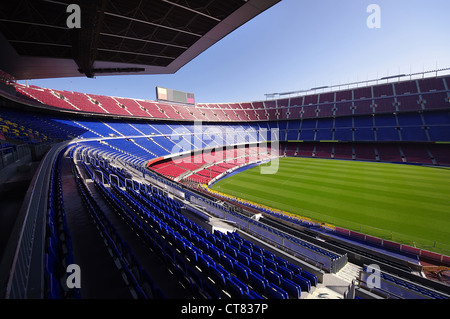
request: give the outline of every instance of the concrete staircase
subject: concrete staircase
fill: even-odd
[[[353,279],[358,278],[361,267],[351,263],[347,263],[337,274],[325,274],[324,276],[323,283],[318,284],[318,286],[304,299],[343,299],[344,292],[347,290]]]

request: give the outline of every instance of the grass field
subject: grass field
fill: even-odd
[[[323,222],[411,245],[448,254],[450,250],[450,169],[395,164],[304,158],[280,158],[278,173],[270,175],[261,175],[259,166],[219,181],[211,188],[217,191],[242,198]]]

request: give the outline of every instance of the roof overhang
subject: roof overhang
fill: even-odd
[[[144,1],[134,0],[109,1],[103,0],[19,0],[17,1],[2,1],[0,5],[0,45],[2,49],[0,53],[0,69],[14,76],[17,80],[47,78],[112,75],[151,74],[172,74],[230,33],[280,1],[281,0],[148,0]],[[67,19],[71,13],[66,11],[67,6],[72,3],[79,4],[81,15],[81,27],[70,29],[67,25]]]

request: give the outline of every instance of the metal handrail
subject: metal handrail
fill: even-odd
[[[48,207],[48,199],[51,170],[59,153],[66,147],[67,141],[54,146],[45,156],[41,162],[36,174],[36,178],[26,210],[25,217],[20,232],[6,288],[5,299],[43,298],[44,290],[44,271],[45,241],[45,220]]]

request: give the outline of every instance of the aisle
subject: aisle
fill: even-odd
[[[132,298],[131,294],[107,249],[105,244],[91,217],[84,207],[82,200],[78,192],[75,179],[72,174],[70,160],[62,156],[61,170],[63,195],[67,221],[72,239],[74,254],[74,262],[80,266],[81,274],[81,294],[83,299],[127,299]]]
[[[70,159],[64,158],[62,164],[62,177],[64,200],[69,226],[74,244],[75,258],[80,264],[82,275],[82,284],[88,292],[82,297],[91,298],[131,298],[130,293],[121,275],[107,251],[104,243],[90,216],[84,208],[76,187],[76,182],[72,176]],[[93,181],[89,180],[86,186],[94,199],[117,231],[120,236],[130,247],[142,266],[148,273],[156,285],[166,298],[189,299],[193,298],[191,292],[182,286],[176,276],[171,273],[164,260],[159,257],[117,213],[109,205],[95,186]]]

